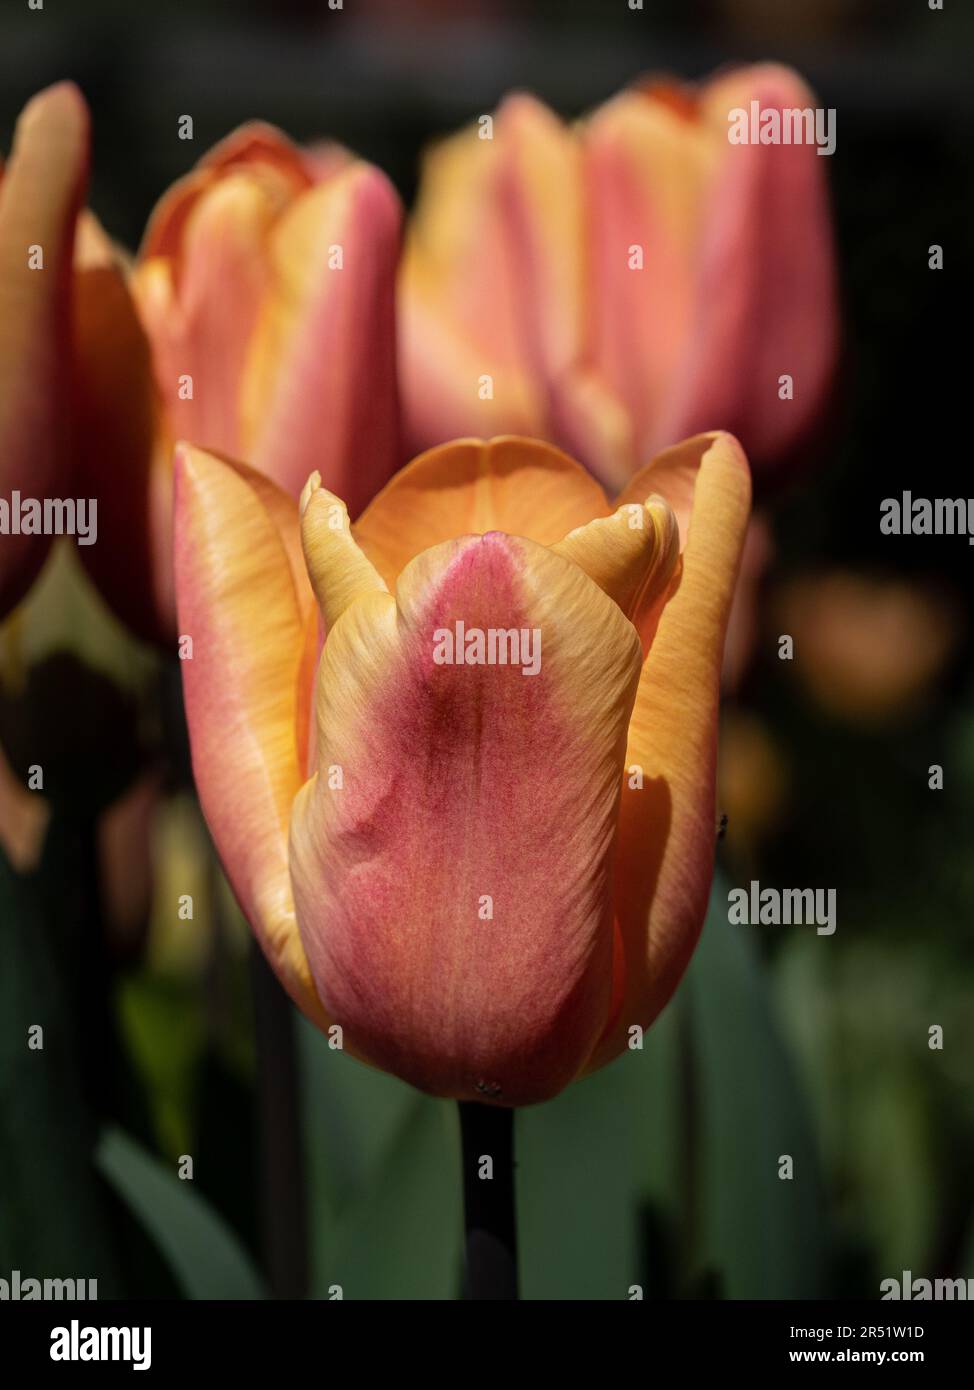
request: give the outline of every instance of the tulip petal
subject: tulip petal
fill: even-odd
[[[74,84],[61,83],[32,98],[18,120],[11,159],[0,184],[0,473],[5,494],[19,489],[25,497],[41,499],[58,493],[57,477],[66,465],[63,404],[68,385],[71,257],[75,223],[87,180],[88,114],[83,100]],[[25,593],[46,555],[50,537],[9,533],[0,544],[0,616]],[[32,268],[28,260],[34,246],[43,250],[43,268]]]
[[[152,347],[157,385],[174,438],[185,438],[209,450],[238,456],[243,452],[240,431],[241,388],[250,344],[268,282],[265,250],[272,226],[284,206],[288,191],[282,185],[259,178],[251,170],[227,174],[201,195],[186,219],[178,262],[165,257],[150,257],[139,264],[131,285]]]
[[[531,439],[503,436],[491,440],[461,439],[425,452],[394,476],[354,524],[356,538],[390,588],[408,561],[425,549],[463,534],[502,531],[552,546],[569,531],[609,511],[604,494],[592,477],[575,461],[552,446]]]
[[[696,476],[680,573],[665,604],[641,676],[629,731],[626,767],[642,769],[642,787],[634,787],[630,775],[623,785],[615,875],[616,908],[625,954],[623,1002],[617,1018],[593,1054],[591,1070],[625,1049],[630,1026],[647,1027],[669,999],[693,952],[707,907],[715,845],[715,773],[719,681],[724,637],[748,520],[751,487],[746,459],[732,436],[719,433],[696,438],[667,452],[657,472],[652,464],[643,474],[641,486],[655,488],[665,496],[670,479]]]
[[[527,540],[496,533],[447,542],[418,556],[400,576],[396,596],[371,591],[350,604],[325,642],[317,687],[319,771],[295,798],[291,835],[291,866],[299,923],[319,992],[352,1041],[371,1061],[436,1094],[522,1105],[552,1095],[573,1078],[605,1025],[610,999],[613,932],[609,882],[625,733],[641,660],[635,631],[619,610],[576,566]],[[517,664],[440,664],[433,654],[458,619],[471,627],[540,630],[540,671],[526,676]]]
[[[636,455],[633,421],[626,407],[604,380],[590,367],[576,366],[563,373],[548,385],[549,430],[572,457],[581,460],[612,496],[625,486],[632,474]]]
[[[192,658],[183,662],[184,689],[195,777],[204,813],[237,898],[273,968],[295,1003],[319,1026],[327,1026],[296,926],[287,859],[287,830],[292,800],[302,781],[299,715],[308,612],[312,601],[306,579],[299,583],[300,558],[296,509],[269,481],[247,468],[181,445],[176,457],[175,564],[180,631],[193,640]]]
[[[165,437],[156,399],[149,345],[127,285],[120,255],[90,212],[79,218],[74,281],[75,444],[78,471],[87,494],[97,499],[99,544],[78,547],[78,554],[103,596],[124,623],[143,638],[160,643],[171,641],[175,631],[175,598],[172,576],[172,494],[171,447]]]
[[[140,251],[140,260],[162,256],[175,259],[181,246],[187,221],[200,197],[213,186],[221,172],[238,165],[255,172],[259,168],[274,172],[293,196],[310,186],[314,177],[301,153],[281,131],[263,122],[256,121],[243,124],[210,149],[187,175],[173,184],[157,203],[149,219]]]
[[[679,532],[674,514],[666,501],[657,495],[643,504],[623,504],[610,517],[598,518],[575,530],[551,548],[580,567],[620,608],[632,620],[640,608],[650,606],[666,591],[679,556]]]
[[[401,213],[398,197],[386,178],[374,168],[358,163],[294,201],[274,226],[268,243],[271,277],[250,351],[241,401],[244,449],[255,465],[296,498],[310,473],[318,468],[326,485],[346,499],[351,514],[357,514],[399,463],[398,401],[395,365],[395,270],[398,257]]]
[[[536,437],[545,434],[545,393],[522,366],[492,356],[428,295],[408,272],[408,262],[400,277],[398,300],[399,328],[398,367],[403,403],[404,452],[410,457],[447,439],[462,437],[474,429],[484,438],[507,433]]]
[[[696,286],[696,257],[702,208],[719,152],[712,134],[674,109],[671,101],[629,90],[604,105],[582,124],[590,209],[591,266],[590,275],[592,357],[612,391],[626,405],[632,423],[634,452],[629,461],[629,472],[646,456],[645,442],[665,411],[674,364],[680,361],[692,334]]]
[[[776,458],[804,432],[820,412],[833,375],[838,336],[834,252],[824,160],[812,144],[731,144],[727,142],[728,112],[756,100],[762,110],[817,107],[816,99],[794,72],[771,64],[741,70],[711,84],[702,94],[702,117],[726,150],[709,199],[699,256],[696,323],[680,376],[674,379],[668,408],[645,439],[646,450],[717,423],[739,435],[757,464]],[[793,399],[781,399],[779,378],[785,374],[793,378]]]
[[[406,436],[410,452],[468,432],[547,435],[548,385],[575,361],[583,334],[583,206],[580,156],[573,135],[542,103],[520,92],[507,98],[496,113],[492,138],[484,140],[474,125],[435,146],[424,161],[420,198],[413,213],[399,283],[401,326],[400,357]]]
[[[647,495],[654,492],[665,498],[675,517],[679,531],[680,551],[685,548],[699,480],[701,460],[710,444],[719,436],[714,432],[699,435],[666,449],[659,453],[633,476],[617,498],[617,507],[639,505]]]
[[[244,123],[210,148],[198,162],[201,168],[223,171],[237,167],[253,168],[260,165],[272,167],[288,180],[294,193],[304,191],[312,182],[304,152],[278,128],[264,121],[254,120]],[[336,163],[341,155],[346,163],[351,157],[338,146],[328,146],[334,151]]]
[[[574,133],[539,101],[522,93],[507,97],[497,112],[496,138],[501,156],[497,195],[506,225],[508,253],[521,349],[536,374],[550,381],[576,362],[581,349],[584,323],[583,299],[586,239],[582,155]]]
[[[310,478],[300,500],[301,534],[306,566],[320,609],[325,631],[329,631],[354,600],[365,593],[387,591],[385,583],[353,539],[345,503],[321,486],[319,474],[315,473]]]
[[[457,327],[457,337],[470,343],[480,355],[480,372],[526,367],[519,332],[519,323],[509,250],[509,233],[497,194],[502,155],[499,139],[481,139],[478,127],[473,124],[435,145],[424,154],[419,195],[410,216],[400,280],[404,330],[410,330],[413,305],[424,306],[427,321],[440,316]]]

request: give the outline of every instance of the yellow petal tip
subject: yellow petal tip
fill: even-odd
[[[299,500],[299,515],[303,518],[312,496],[321,488],[321,479],[320,474],[316,469],[309,476],[301,492]]]

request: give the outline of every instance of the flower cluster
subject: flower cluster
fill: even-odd
[[[252,122],[225,138],[159,201],[134,260],[117,247],[85,205],[89,135],[85,101],[70,83],[40,93],[22,113],[0,193],[0,495],[49,502],[70,491],[98,517],[78,554],[111,607],[138,636],[179,651],[195,776],[205,817],[237,897],[269,961],[297,1006],[352,1054],[434,1094],[514,1106],[544,1099],[632,1046],[674,992],[700,933],[714,864],[716,731],[724,641],[750,518],[751,462],[761,485],[791,460],[822,412],[836,353],[833,260],[823,169],[814,146],[729,141],[729,111],[809,108],[813,99],[792,72],[768,66],[729,72],[694,90],[656,81],[626,91],[572,126],[523,93],[431,150],[410,219],[385,174],[336,144],[300,149],[272,127]],[[37,575],[51,539],[42,525],[0,536],[0,613],[11,611]]]

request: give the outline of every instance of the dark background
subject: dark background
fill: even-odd
[[[932,13],[924,0],[648,0],[641,14],[617,0],[522,3],[320,3],[88,0],[83,4],[3,0],[0,19],[0,149],[22,104],[37,88],[68,75],[82,86],[94,114],[93,206],[112,235],[134,248],[156,197],[238,121],[261,116],[299,139],[334,137],[383,166],[410,200],[423,143],[492,108],[508,89],[525,86],[573,117],[647,70],[696,79],[733,60],[790,62],[837,113],[837,151],[830,160],[844,315],[843,356],[831,415],[804,481],[766,500],[776,553],[762,588],[758,648],[728,711],[728,827],[717,894],[746,881],[836,887],[840,929],[828,939],[797,928],[727,934],[716,911],[687,982],[653,1034],[640,1070],[616,1067],[519,1119],[521,1230],[528,1295],[623,1298],[634,1279],[659,1296],[876,1297],[883,1277],[974,1275],[974,861],[971,854],[974,740],[970,589],[972,551],[964,537],[882,537],[878,504],[906,488],[929,498],[974,494],[962,415],[970,395],[965,305],[970,302],[974,11],[954,0]],[[63,1134],[121,1124],[170,1175],[179,1153],[196,1155],[195,1189],[279,1289],[290,1286],[256,1214],[275,1207],[254,1118],[262,1113],[244,935],[215,877],[184,779],[169,773],[165,827],[152,841],[157,887],[148,949],[125,968],[92,961],[97,902],[63,926],[69,957],[100,978],[101,1024],[91,1024],[90,994],[63,1015],[66,1052],[77,1029],[94,1058],[85,1076],[5,1092],[9,1145],[60,1152],[65,1166],[39,1167],[36,1206],[12,1177],[0,1192],[0,1267],[59,1274],[71,1250],[102,1249],[105,1291],[209,1293],[235,1288],[234,1252],[210,1275],[206,1252],[220,1244],[195,1210],[176,1244],[195,1253],[180,1265],[159,1227],[178,1225],[181,1191],[149,1186],[137,1159],[103,1141],[94,1192]],[[342,1281],[349,1296],[450,1297],[456,1288],[459,1212],[453,1111],[330,1055],[301,1028],[298,1076],[313,1292]],[[852,572],[887,597],[883,661],[865,658],[877,689],[857,702],[828,696],[870,610],[789,608],[794,579],[823,594],[822,576]],[[50,850],[37,886],[7,885],[31,984],[8,947],[2,967],[8,999],[52,998],[30,934],[40,890],[49,916],[71,850]],[[825,650],[811,674],[777,660],[777,636],[814,620]],[[173,933],[171,901],[191,879],[209,908],[200,949]],[[931,670],[915,658],[922,634],[904,596],[916,592],[947,636]],[[115,756],[103,734],[88,750],[102,772]],[[777,1181],[776,1158],[796,1156],[796,1182]],[[194,142],[176,139],[178,117],[194,116]],[[930,244],[944,245],[945,270],[928,270]],[[927,768],[944,766],[944,791],[928,790]],[[123,698],[114,729],[140,722]],[[944,1026],[944,1051],[927,1047],[930,1025]],[[118,1075],[106,1081],[105,1056],[119,1054]],[[78,987],[60,957],[66,998]],[[106,709],[99,687],[87,707]]]

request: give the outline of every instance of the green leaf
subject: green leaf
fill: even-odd
[[[204,1032],[197,994],[189,982],[141,971],[120,980],[117,999],[123,1039],[133,1065],[137,1068],[146,1099],[151,1106],[155,1130],[161,1138],[163,1151],[174,1154],[184,1151],[190,1142],[190,1116],[193,1092],[203,1048]]]
[[[765,974],[752,944],[726,924],[725,892],[718,887],[718,915],[712,914],[689,980],[637,1050],[548,1103],[518,1113],[515,1140],[522,1296],[527,1299],[627,1299],[630,1285],[642,1284],[648,1297],[684,1293],[693,1237],[700,1264],[719,1273],[726,1297],[802,1297],[820,1291],[825,1249],[818,1159],[806,1107],[771,1010]],[[315,1291],[324,1298],[334,1283],[350,1298],[456,1298],[462,1239],[458,1133],[454,1107],[416,1095],[400,1082],[352,1063],[307,1025],[301,1028],[315,1243]],[[778,1179],[779,1155],[792,1154],[796,1176],[791,1182]]]
[[[363,1065],[332,1047],[318,1030],[301,1019],[299,1037],[312,1235],[312,1288],[314,1296],[327,1299],[332,1285],[340,1285],[346,1299],[452,1299],[458,1295],[461,1262],[462,1208],[458,1122],[453,1104],[424,1097],[396,1078]]]
[[[267,1297],[262,1282],[233,1233],[201,1197],[124,1132],[114,1127],[104,1131],[95,1154],[98,1167],[142,1224],[165,1259],[186,1296],[193,1299],[225,1299],[252,1300]]]
[[[83,1050],[77,1004],[70,991],[81,972],[65,959],[64,941],[72,942],[72,953],[85,949],[86,919],[81,905],[84,868],[77,834],[55,816],[49,827],[41,870],[33,876],[17,876],[0,853],[0,1163],[0,1270],[21,1269],[25,1275],[96,1278],[102,1298],[121,1295],[114,1228],[107,1195],[92,1160],[96,1131],[80,1059]],[[28,1029],[42,1028],[43,1048],[28,1047]]]
[[[921,1072],[903,1066],[873,1075],[870,1086],[858,1091],[858,1104],[851,1118],[850,1146],[862,1188],[868,1192],[862,1211],[863,1224],[869,1236],[876,1268],[885,1275],[905,1269],[924,1270],[936,1259],[935,1245],[938,1213],[937,1189],[938,1167],[931,1140],[936,1133]]]
[[[678,1196],[679,1153],[676,1102],[676,1039],[672,1016],[667,1014],[646,1038],[643,1050],[628,1052],[609,1067],[568,1088],[551,1102],[522,1110],[516,1118],[515,1146],[522,1298],[529,1299],[626,1300],[631,1284],[659,1294],[671,1281],[669,1253]]]
[[[462,1205],[459,1122],[454,1103],[415,1094],[404,1121],[376,1174],[372,1186],[342,1211],[337,1222],[335,1245],[325,1271],[324,1287],[340,1283],[345,1298],[395,1300],[450,1300],[458,1298],[462,1255]]]
[[[726,1298],[795,1299],[821,1295],[827,1254],[825,1217],[818,1151],[804,1095],[772,1010],[766,973],[757,951],[752,929],[727,923],[727,884],[717,876],[703,935],[682,988],[689,998],[694,1087],[691,1133],[695,1133],[698,1230],[702,1262],[718,1271]],[[793,1158],[793,1179],[779,1179],[779,1159],[785,1154]]]
[[[323,1034],[302,1016],[297,1021],[309,1167],[321,1191],[321,1201],[335,1210],[372,1186],[376,1172],[414,1102],[418,1093],[395,1077],[357,1062],[339,1049],[332,1048]]]
[[[934,1260],[943,1214],[943,1191],[937,1176],[945,1154],[966,1142],[965,1078],[962,1065],[955,1093],[949,1063],[952,1054],[928,1049],[927,1025],[932,1017],[946,1025],[946,1034],[964,1058],[969,983],[961,970],[940,965],[927,940],[914,949],[863,939],[844,941],[841,956],[824,953],[816,936],[794,940],[776,959],[776,983],[791,1037],[796,1040],[807,1087],[815,1103],[818,1130],[825,1143],[826,1160],[837,1179],[840,1227],[857,1292],[873,1297],[882,1273],[905,1268],[924,1269]]]

